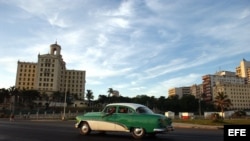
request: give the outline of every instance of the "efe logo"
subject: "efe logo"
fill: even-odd
[[[228,136],[246,136],[246,129],[228,129]]]
[[[250,133],[249,134],[250,130],[250,125],[224,125],[224,141],[231,141],[233,139],[239,139],[241,141],[249,141]]]

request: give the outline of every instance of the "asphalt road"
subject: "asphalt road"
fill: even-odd
[[[0,119],[0,141],[85,141],[128,141],[136,141],[132,137],[130,133],[124,133],[110,132],[105,134],[101,134],[96,132],[91,132],[91,134],[87,136],[83,136],[79,134],[78,130],[74,128],[74,121],[38,121],[22,120],[18,120],[11,122],[7,119]],[[195,128],[191,125],[190,128],[186,125],[182,127],[180,124],[176,124],[175,131],[165,134],[160,134],[155,137],[146,137],[140,140],[141,141],[183,141],[223,141],[223,129],[209,128]]]

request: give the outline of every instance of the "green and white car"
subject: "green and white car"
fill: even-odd
[[[88,135],[92,131],[109,132],[107,131],[127,132],[131,132],[133,137],[136,139],[139,139],[143,137],[147,134],[153,136],[160,133],[166,133],[174,130],[172,126],[172,120],[161,114],[157,114],[152,111],[147,107],[143,105],[134,103],[113,103],[106,105],[102,112],[91,112],[81,115],[76,116],[76,121],[75,128],[80,128],[80,134],[84,135]]]

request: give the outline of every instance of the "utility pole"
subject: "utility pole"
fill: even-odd
[[[67,77],[66,75],[66,86],[64,98],[64,108],[62,120],[65,120],[66,106],[66,101],[67,93],[68,84],[67,80],[68,82]]]
[[[199,115],[201,118],[201,110],[202,112],[201,106],[201,102],[203,99],[203,94],[200,94],[199,99]]]

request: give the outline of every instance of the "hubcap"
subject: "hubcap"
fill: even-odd
[[[138,135],[142,134],[143,130],[142,132],[142,128],[136,128],[134,131],[134,133]]]
[[[88,131],[88,128],[86,124],[84,124],[81,129],[82,129],[82,133],[83,131],[84,133]]]

